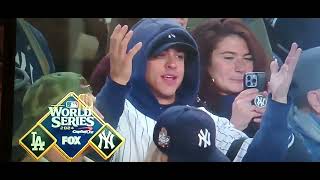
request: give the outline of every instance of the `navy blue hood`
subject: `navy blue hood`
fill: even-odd
[[[176,101],[173,105],[191,105],[195,102],[199,88],[199,57],[198,48],[195,41],[186,29],[185,29],[179,24],[173,20],[162,18],[147,18],[141,20],[132,28],[133,32],[133,36],[128,45],[128,50],[130,50],[133,46],[139,42],[142,42],[142,49],[133,57],[133,70],[131,78],[129,82],[132,86],[128,99],[139,111],[152,118],[156,117],[169,106],[161,106],[152,93],[149,86],[147,84],[145,78],[146,67],[147,61],[155,50],[156,48],[163,47],[168,47],[172,42],[178,41],[186,45],[191,47],[187,54],[185,62],[185,71],[184,78],[181,85],[176,92]],[[173,34],[174,38],[168,40]]]
[[[292,82],[290,86],[289,95],[293,98],[295,103],[299,103],[304,101],[306,98],[307,93],[312,90],[315,90],[320,88],[320,60],[319,62],[320,54],[320,46],[309,49],[303,51],[297,64],[293,76]]]
[[[44,73],[42,69],[37,56],[29,41],[25,32],[23,28],[22,27],[21,23],[25,23],[25,28],[28,29],[35,38],[35,40],[39,45],[40,49],[42,50],[44,54],[47,59],[47,61],[49,68],[49,72],[47,73],[54,73],[55,71],[55,67],[52,55],[48,46],[48,44],[42,33],[25,20],[21,19],[17,19],[16,24],[16,53],[15,66],[21,69],[27,73],[30,78],[30,82],[33,83],[44,75]],[[46,61],[43,59],[41,59],[41,61]],[[31,50],[27,49],[31,47]]]

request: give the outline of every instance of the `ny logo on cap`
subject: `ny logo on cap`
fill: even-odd
[[[198,146],[201,147],[202,147],[202,141],[204,144],[204,148],[208,147],[206,146],[211,146],[210,137],[210,133],[206,128],[205,130],[205,134],[201,128],[200,133],[198,133],[199,141],[199,142]]]
[[[177,37],[173,34],[169,34],[168,37],[169,39],[174,38],[175,38]]]

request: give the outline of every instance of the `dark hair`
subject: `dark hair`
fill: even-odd
[[[195,28],[192,32],[192,34],[198,45],[200,54],[201,70],[201,82],[199,95],[200,99],[205,100],[209,106],[214,107],[218,104],[217,96],[218,98],[217,90],[213,83],[211,78],[207,70],[208,65],[210,65],[211,61],[211,56],[212,52],[216,47],[218,43],[222,41],[226,37],[233,35],[237,35],[245,40],[247,44],[250,53],[253,57],[254,71],[261,71],[266,72],[268,78],[270,73],[269,66],[270,60],[262,47],[251,30],[239,20],[234,19],[230,18],[222,18],[220,19],[210,19],[204,22]]]

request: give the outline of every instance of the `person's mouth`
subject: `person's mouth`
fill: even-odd
[[[243,79],[239,79],[235,78],[233,79],[229,79],[232,81],[238,83],[243,83]]]
[[[177,81],[178,76],[171,74],[164,74],[166,75],[162,75],[161,77],[166,84],[168,85],[172,85],[176,84],[176,79]]]

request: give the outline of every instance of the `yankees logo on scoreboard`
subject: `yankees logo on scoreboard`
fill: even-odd
[[[107,159],[111,157],[113,153],[119,149],[124,142],[125,141],[123,137],[109,125],[107,123],[106,126],[91,140],[91,144],[94,149],[105,159]]]

